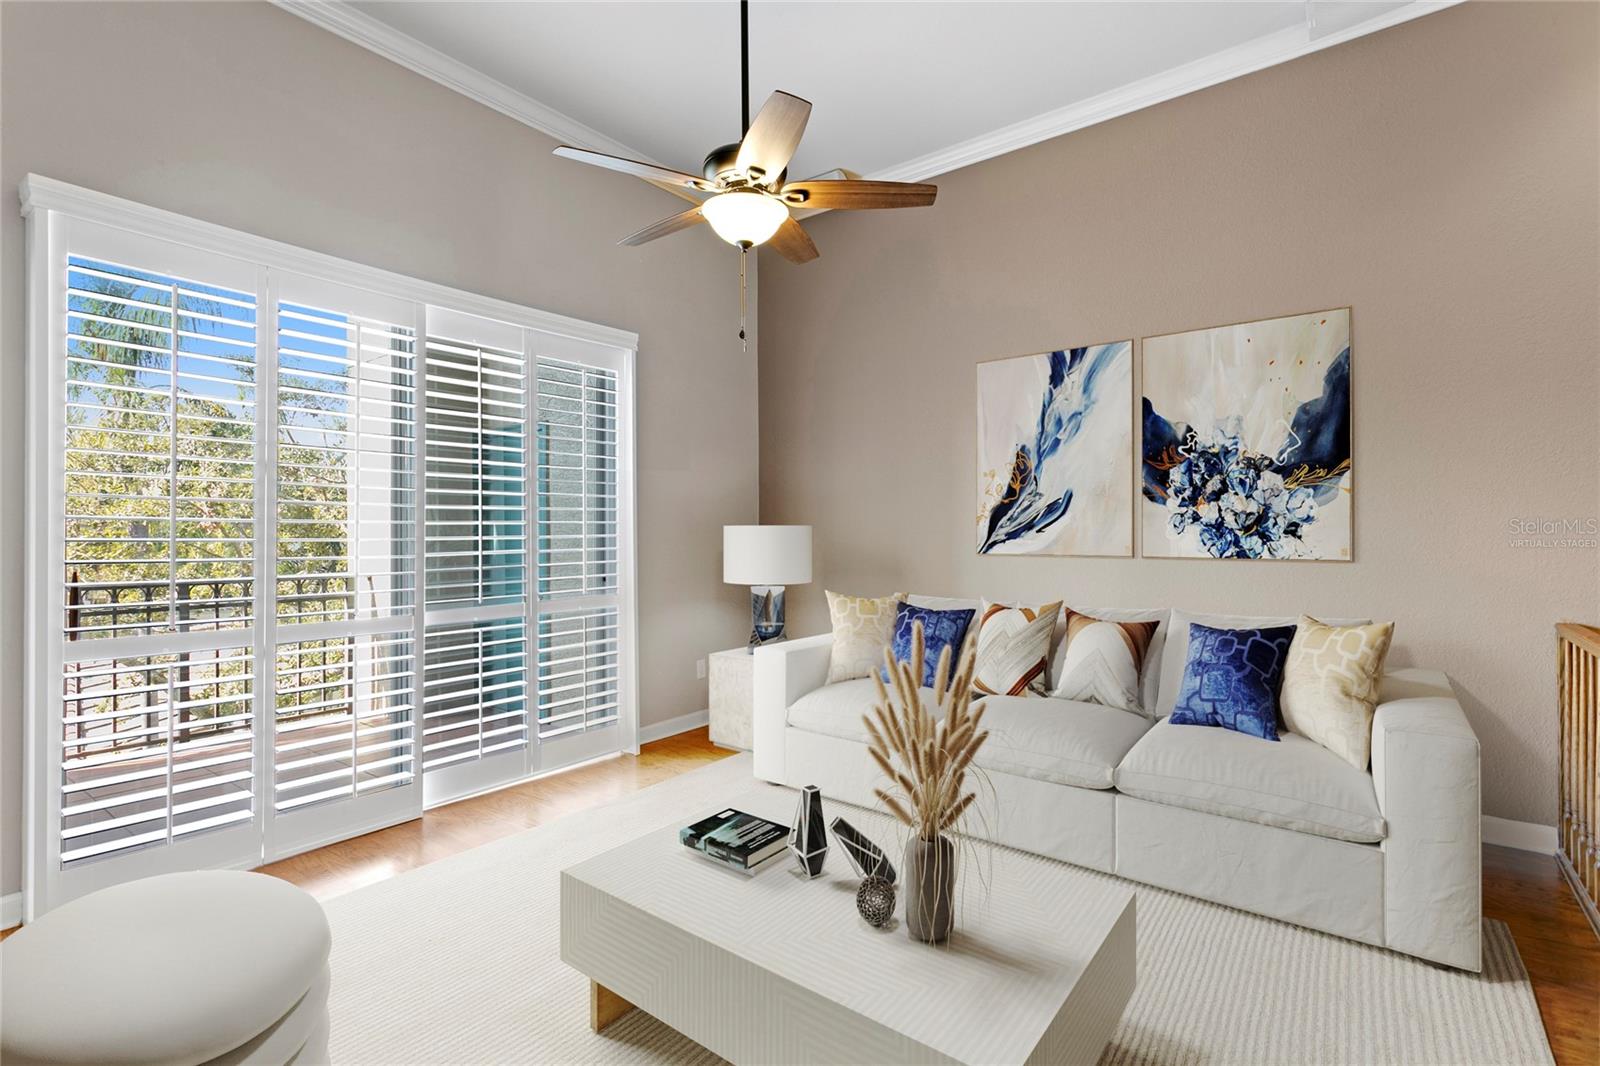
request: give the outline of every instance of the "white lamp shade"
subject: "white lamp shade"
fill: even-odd
[[[809,583],[812,579],[812,527],[799,525],[724,526],[724,582],[731,584],[753,586],[783,586]]]

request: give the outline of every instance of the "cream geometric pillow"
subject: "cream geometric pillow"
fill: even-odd
[[[884,648],[891,643],[897,603],[905,596],[899,593],[877,598],[847,596],[826,591],[831,620],[833,641],[827,683],[868,677],[883,664]]]
[[[1144,707],[1141,698],[1141,678],[1147,653],[1160,621],[1121,622],[1104,620],[1067,609],[1062,664],[1052,695],[1058,698],[1098,704],[1148,716],[1152,715],[1151,709]]]
[[[1288,729],[1318,743],[1359,769],[1366,770],[1370,759],[1372,722],[1384,663],[1392,641],[1394,623],[1331,627],[1305,615],[1300,617],[1287,657],[1280,696],[1280,710]]]
[[[1013,607],[985,602],[983,606],[977,638],[973,686],[979,692],[992,695],[1044,695],[1048,689],[1048,666],[1054,627],[1061,605],[1059,601],[1036,608]]]

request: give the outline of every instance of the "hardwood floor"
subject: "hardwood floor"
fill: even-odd
[[[1600,1062],[1600,942],[1557,867],[1554,857],[1515,849],[1486,845],[1483,850],[1483,903],[1485,916],[1504,921],[1509,927],[1529,975],[1556,1060],[1562,1066],[1594,1066]]]
[[[640,755],[615,758],[428,811],[424,818],[261,867],[261,871],[300,885],[320,898],[329,898],[575,811],[601,804],[731,754],[712,745],[704,728],[645,745]],[[1484,914],[1508,923],[1530,976],[1552,1048],[1560,1066],[1600,1065],[1600,944],[1550,856],[1487,845],[1484,849]]]
[[[331,897],[528,828],[544,824],[573,811],[596,806],[734,753],[711,744],[705,727],[644,745],[639,756],[620,756],[429,810],[423,818],[325,847],[261,867],[260,871],[296,883],[320,898]]]

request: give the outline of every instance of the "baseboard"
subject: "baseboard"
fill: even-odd
[[[1556,829],[1552,826],[1487,816],[1482,816],[1482,839],[1484,843],[1553,855],[1557,846]]]
[[[23,897],[21,891],[0,896],[0,929],[8,929],[21,923],[23,912]]]
[[[677,716],[663,721],[641,726],[638,732],[638,743],[643,744],[704,726],[708,724],[709,710],[702,710]]]

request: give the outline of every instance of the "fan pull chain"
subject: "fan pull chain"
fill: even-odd
[[[746,332],[747,276],[747,265],[748,247],[740,247],[740,322],[739,337],[741,341],[743,351],[748,352],[748,344]]]

